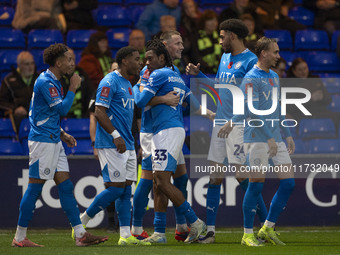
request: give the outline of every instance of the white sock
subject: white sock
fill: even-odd
[[[82,224],[86,226],[88,224],[89,220],[93,219],[91,217],[87,215],[86,210],[80,217]]]
[[[275,224],[274,222],[269,222],[271,221],[266,220],[264,224],[266,226],[272,228],[276,225]]]
[[[129,238],[131,236],[130,227],[131,226],[124,226],[120,227],[120,236],[124,238]]]
[[[135,235],[141,235],[143,231],[143,227],[132,226],[131,231],[132,234]]]
[[[247,234],[253,234],[253,229],[248,228],[244,228],[244,233]]]
[[[165,233],[158,232],[154,232],[155,235],[159,235],[163,237],[165,237]]]
[[[86,231],[83,226],[82,224],[79,224],[73,227],[75,235],[76,238],[80,238],[83,237]]]
[[[16,231],[16,233],[14,239],[18,242],[20,242],[25,239],[27,232],[27,227],[22,227],[18,225]]]
[[[176,230],[179,232],[187,232],[188,231],[188,227],[187,224],[176,224]]]
[[[208,225],[207,228],[207,233],[212,231],[213,232],[215,233],[215,226],[213,225]]]

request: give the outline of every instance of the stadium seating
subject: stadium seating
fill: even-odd
[[[287,70],[291,65],[294,59],[298,57],[296,53],[295,52],[287,51],[280,51],[279,53],[281,57],[285,59],[287,63],[286,68]]]
[[[300,23],[310,27],[314,25],[314,20],[315,16],[314,12],[300,6],[295,6],[289,10],[288,16],[293,19]]]
[[[295,51],[300,50],[328,50],[330,47],[328,37],[326,31],[320,30],[300,30],[296,32],[295,37]]]
[[[0,5],[11,5],[11,0],[0,0]]]
[[[301,154],[306,153],[309,151],[306,148],[306,144],[300,139],[294,139],[295,145],[295,150],[294,154]]]
[[[69,47],[73,49],[82,49],[86,47],[88,43],[90,37],[92,33],[97,32],[94,30],[70,30],[67,34],[66,42]]]
[[[232,1],[234,0],[200,0],[200,6],[211,5],[216,5],[214,6],[221,5],[228,5],[234,2]]]
[[[316,139],[309,141],[309,153],[340,153],[340,141],[336,139]]]
[[[34,58],[37,70],[39,71],[46,70],[49,66],[46,64],[44,64],[43,57],[43,50],[41,49],[33,49],[35,50],[30,50],[30,51],[32,54]]]
[[[0,145],[1,143],[0,150],[0,155],[4,156],[15,155],[24,155],[24,153],[22,147],[20,143],[14,139],[0,139]]]
[[[337,42],[338,38],[340,35],[340,30],[338,30],[334,32],[332,36],[331,43],[331,50],[336,50],[337,46]]]
[[[55,43],[64,43],[63,37],[62,33],[58,30],[41,29],[37,29],[35,30],[31,30],[28,35],[28,49],[41,48],[46,48]]]
[[[332,93],[336,93],[340,94],[340,74],[334,73],[319,73],[319,75],[322,79],[322,80],[326,87],[328,92]]]
[[[0,28],[0,47],[3,48],[19,48],[24,49],[26,46],[25,37],[24,33],[20,30],[13,29],[9,28]]]
[[[135,24],[138,22],[140,16],[144,10],[145,8],[145,6],[138,5],[128,6],[128,11],[131,17],[132,23]]]
[[[80,119],[70,118],[66,118],[61,120],[61,127],[68,133],[76,138],[90,138],[89,131],[89,120],[88,118]]]
[[[16,134],[14,130],[10,119],[8,118],[0,118],[0,138],[15,138],[16,136]]]
[[[107,34],[109,45],[109,47],[114,49],[118,49],[122,47],[127,46],[129,41],[129,36],[131,32],[131,29],[127,28],[115,28],[117,29],[112,29],[108,30],[106,34]]]
[[[15,69],[17,66],[16,59],[21,50],[1,50],[0,53],[0,71],[11,71],[11,70],[12,65]]]
[[[123,27],[130,26],[131,24],[131,18],[130,20],[129,15],[127,9],[124,7],[113,5],[111,6],[99,6],[96,16],[96,20],[98,25],[100,26],[117,27]]]
[[[20,140],[20,142],[23,152],[24,155],[29,155],[28,140],[27,138]]]
[[[302,139],[323,138],[335,138],[337,135],[335,126],[332,120],[327,118],[323,118],[325,119],[302,119],[300,122],[299,131],[299,135]]]
[[[306,58],[305,58],[308,63],[310,71],[322,72],[328,72],[326,71],[334,72],[340,72],[340,60],[334,52],[322,51],[315,51],[313,52],[309,52]]]
[[[18,135],[19,135],[19,139],[21,140],[29,137],[28,136],[30,129],[30,125],[29,120],[30,119],[26,118],[22,120],[20,124]]]
[[[155,0],[125,0],[125,4],[128,5],[136,5],[141,4],[145,5],[150,4]]]
[[[15,12],[13,8],[8,6],[0,6],[0,15],[2,18],[0,20],[0,26],[12,27],[11,26],[11,24],[14,16],[14,12]]]
[[[329,107],[329,111],[330,110],[334,112],[340,112],[340,95],[338,94],[334,94],[336,95],[332,95],[332,101]]]
[[[288,30],[265,30],[264,33],[265,36],[269,38],[273,38],[277,40],[280,50],[285,49],[292,49],[293,47],[293,43],[292,39],[291,34]]]
[[[68,146],[64,144],[65,152],[68,155],[72,154],[73,155],[92,155],[93,153],[93,149],[91,145],[91,140],[89,139],[78,139],[77,142],[77,146],[73,147],[68,147]]]
[[[122,5],[124,0],[98,0],[98,3],[101,4],[115,4]]]

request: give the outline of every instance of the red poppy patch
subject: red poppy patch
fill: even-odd
[[[274,86],[273,80],[270,78],[269,77],[269,82],[271,86]]]
[[[132,95],[132,91],[130,87],[127,89],[129,90],[129,94]]]
[[[232,68],[233,62],[230,62],[228,66],[228,69],[231,69]]]
[[[253,84],[252,83],[248,83],[244,86],[246,87],[245,90],[246,95],[248,92],[248,88],[253,88]]]

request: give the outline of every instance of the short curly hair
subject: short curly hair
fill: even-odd
[[[55,66],[56,60],[64,55],[64,53],[68,51],[68,47],[66,45],[59,43],[58,44],[54,44],[49,46],[49,47],[44,50],[43,57],[44,63],[49,65],[50,66]]]

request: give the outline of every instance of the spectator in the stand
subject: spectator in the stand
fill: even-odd
[[[184,49],[182,53],[182,59],[184,62],[185,67],[188,63],[194,62],[193,61],[192,55],[193,53],[192,48],[192,44],[195,43],[195,39],[196,39],[194,35],[196,34],[199,28],[199,21],[201,14],[202,13],[198,10],[197,3],[193,0],[183,0],[182,2],[181,15],[181,21],[180,28],[179,33],[180,31],[183,41],[183,43]]]
[[[141,61],[144,63],[145,57],[145,36],[142,30],[137,29],[133,29],[135,30],[132,30],[129,36],[129,46],[136,48],[139,52]]]
[[[260,39],[263,35],[263,33],[255,32],[255,21],[251,14],[247,13],[240,15],[240,18],[247,27],[249,32],[248,36],[245,39],[245,46],[253,52],[255,51],[255,45],[259,38]]]
[[[108,40],[107,36],[104,32],[98,31],[91,35],[87,46],[82,53],[80,61],[77,65],[81,68],[86,72],[89,78],[94,89],[97,89],[99,82],[103,79],[106,74],[108,74],[111,67],[112,60],[111,55],[111,51],[108,44]]]
[[[170,15],[164,15],[160,18],[161,30],[151,38],[155,39],[155,38],[159,39],[162,34],[162,33],[171,31],[175,31],[176,29],[176,22],[175,17],[174,17]]]
[[[216,74],[221,56],[222,51],[221,47],[219,43],[219,35],[217,31],[218,23],[217,16],[215,12],[211,10],[207,10],[202,13],[200,20],[199,27],[200,25],[200,30],[198,31],[197,40],[195,44],[193,44],[193,49],[195,53],[195,57],[194,62],[201,64],[201,68],[202,72],[207,73],[212,73]]]
[[[262,25],[261,21],[258,17],[257,13],[256,12],[256,5],[252,3],[249,2],[249,0],[234,0],[234,2],[229,7],[225,9],[220,13],[218,18],[219,24],[225,20],[234,18],[236,19],[240,19],[241,15],[248,13],[249,14],[254,18],[255,22],[255,32],[262,32]]]
[[[33,87],[36,79],[39,75],[36,71],[34,59],[31,53],[27,51],[22,51],[17,57],[17,69],[13,68],[12,72],[7,75],[3,80],[0,89],[0,110],[4,111],[4,113],[11,113],[13,114],[17,130],[19,130],[19,127],[22,120],[23,119],[28,117],[29,107],[30,102],[33,91]]]
[[[12,26],[16,29],[20,29],[27,33],[32,29],[58,29],[65,33],[66,30],[66,23],[65,18],[62,12],[61,0],[48,0],[50,1],[42,0],[18,0],[16,6],[15,14],[12,22]]]
[[[339,30],[340,28],[340,1],[338,0],[304,0],[303,2],[303,6],[310,9],[315,12],[315,20],[314,24],[316,29],[324,29],[331,35],[335,30]]]
[[[314,75],[309,72],[308,64],[306,62],[303,58],[296,58],[292,63],[291,67],[287,70],[287,78],[298,78],[300,79],[295,79],[288,83],[289,87],[301,87],[306,89],[310,91],[311,95],[310,101],[304,104],[306,108],[313,116],[304,116],[302,112],[294,105],[287,105],[287,114],[295,119],[308,118],[306,117],[317,118],[331,118],[337,126],[338,124],[339,118],[338,114],[327,109],[330,104],[332,100],[330,93],[327,90],[321,79],[320,79],[318,75]],[[297,93],[293,98],[301,97],[301,94]],[[287,97],[289,98],[289,94]]]
[[[160,18],[164,15],[171,15],[175,17],[176,21],[176,26],[179,26],[180,22],[180,8],[178,4],[180,0],[155,0],[153,3],[147,6],[139,18],[138,23],[137,21],[136,27],[144,32],[146,40],[150,40],[152,36],[160,31]]]
[[[280,58],[278,62],[277,62],[275,66],[271,68],[273,71],[277,73],[280,79],[285,78],[286,76],[286,66],[287,64],[285,59],[281,57]],[[280,81],[280,85],[282,88],[282,84]]]
[[[262,23],[264,29],[285,29],[290,31],[294,35],[297,30],[302,30],[307,27],[288,17],[289,8],[293,6],[293,0],[251,0],[252,3],[256,5],[256,12]]]
[[[73,102],[71,108],[66,116],[68,118],[88,118],[89,116],[88,112],[88,108],[91,96],[94,91],[93,86],[91,86],[90,81],[87,74],[81,67],[75,66],[74,72],[80,76],[81,80],[81,85],[77,88]],[[70,80],[71,76],[64,75],[60,80],[60,82],[63,88],[64,94],[65,96],[70,86]],[[75,55],[72,49],[68,48],[68,50],[71,54],[73,58],[75,63],[76,63]]]
[[[67,30],[82,29],[93,29],[96,25],[96,24],[92,15],[91,11],[97,8],[98,6],[98,1],[96,0],[63,0],[63,12],[66,20],[67,26]]]

